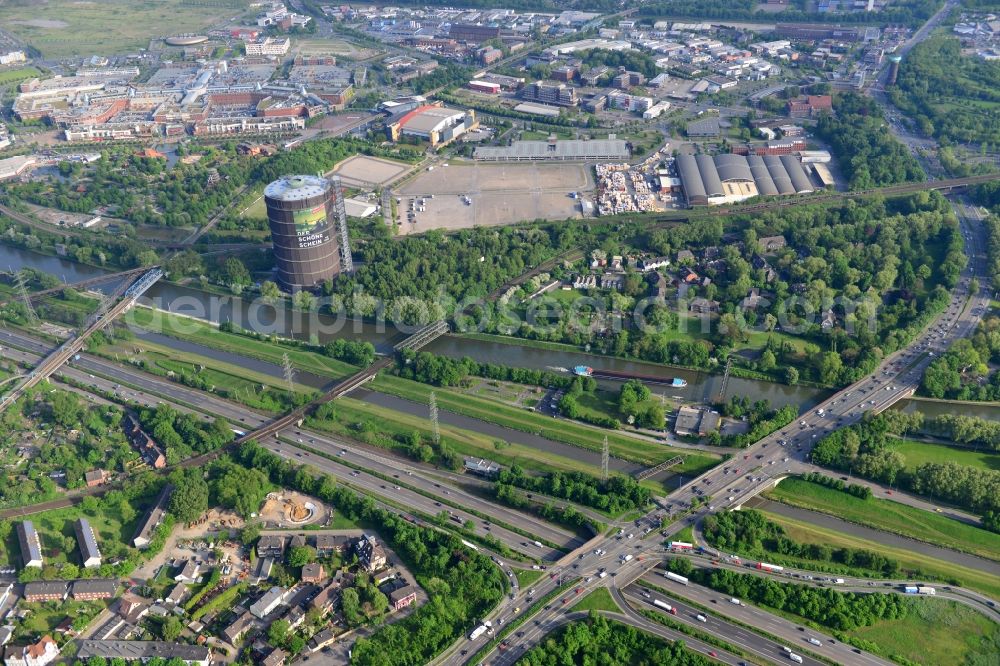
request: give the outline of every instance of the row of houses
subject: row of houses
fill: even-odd
[[[115,579],[80,579],[71,581],[34,581],[26,583],[24,587],[24,601],[31,603],[53,601],[62,601],[68,598],[77,601],[88,601],[113,598],[117,592],[119,584]]]
[[[330,534],[316,534],[311,540],[318,556],[322,558],[343,554],[352,550],[357,554],[362,568],[369,572],[375,572],[385,568],[387,561],[386,552],[373,535],[364,535],[359,538]],[[305,535],[297,535],[290,537],[283,535],[262,535],[258,541],[256,548],[258,559],[282,560],[287,548],[309,545]]]
[[[42,568],[44,563],[39,535],[32,521],[22,521],[16,525],[16,532],[24,568]],[[102,562],[102,556],[93,530],[88,520],[81,517],[75,521],[74,528],[83,566],[87,568],[99,567]]]

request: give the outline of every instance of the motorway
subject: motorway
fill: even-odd
[[[514,551],[532,559],[555,561],[567,550],[577,546],[583,541],[571,532],[530,515],[498,505],[462,488],[442,485],[429,468],[320,433],[290,428],[279,434],[287,443],[278,446],[273,438],[259,443],[298,463],[307,463],[332,475],[342,482],[370,492],[391,502],[431,516],[450,509],[461,524],[471,520],[476,526],[474,532],[481,537],[492,535]],[[81,358],[60,369],[57,374],[108,393],[119,392],[122,397],[148,407],[154,407],[166,400],[179,410],[199,412],[207,417],[220,416],[250,431],[271,422],[270,417],[243,406],[104,359],[82,354]],[[0,329],[0,341],[19,349],[4,348],[3,356],[31,365],[49,351],[50,345],[9,329]],[[494,517],[498,521],[534,536],[530,538],[497,524],[489,525],[471,511]],[[395,476],[402,478],[390,486],[386,480],[362,470],[370,470],[388,478]],[[535,538],[554,545],[540,548],[533,545]]]
[[[789,631],[798,633],[790,622],[748,606],[731,604],[728,600],[703,588],[689,587],[684,589],[684,596],[707,607],[721,599],[716,613],[707,612],[676,597],[642,587],[649,584],[664,589],[670,581],[651,573],[642,577],[637,583],[622,590],[617,588],[615,596],[620,603],[669,616],[676,621],[719,636],[725,636],[727,641],[736,647],[763,660],[775,660],[780,657],[784,658],[786,653],[782,648],[784,644],[748,630],[735,623],[727,621],[724,617],[732,617],[746,624],[761,628],[774,635],[781,636]],[[800,649],[794,649],[803,659],[803,665],[820,666],[822,662],[802,653]],[[855,655],[848,649],[841,649],[846,653],[839,663],[849,663],[855,656],[860,661],[869,655]],[[676,610],[676,615],[654,604],[655,599],[662,601]],[[799,640],[804,640],[801,634],[785,641],[789,645],[795,646]],[[887,664],[883,661],[871,658],[864,663]],[[775,631],[776,626],[784,631],[780,634]],[[706,618],[705,622],[696,619],[700,616]],[[732,606],[732,612],[725,606]],[[784,627],[782,623],[792,627]]]

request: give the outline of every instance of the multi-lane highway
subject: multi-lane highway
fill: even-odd
[[[491,502],[460,487],[439,483],[431,469],[321,433],[290,427],[279,433],[283,443],[271,438],[260,443],[296,463],[307,463],[332,475],[341,481],[416,512],[430,516],[449,511],[456,528],[471,521],[474,533],[483,537],[492,535],[514,551],[533,559],[553,561],[582,543],[582,539],[564,528],[550,524],[535,517]],[[122,398],[152,407],[165,401],[184,409],[200,412],[207,417],[220,416],[247,430],[256,429],[270,422],[270,417],[243,406],[107,360],[84,354],[56,374],[110,393],[118,391]],[[50,349],[48,344],[9,329],[0,329],[0,339],[10,346],[2,351],[5,356],[31,365]],[[555,545],[558,549],[545,544],[541,547],[533,545],[536,540]],[[479,515],[489,515],[494,520],[486,521]],[[502,525],[516,527],[517,533]]]

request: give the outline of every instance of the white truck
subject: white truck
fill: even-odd
[[[468,637],[470,641],[475,640],[481,636],[489,631],[492,627],[491,621],[485,621],[478,626],[470,633]]]
[[[799,664],[803,663],[803,658],[799,655],[795,653],[789,653],[789,659],[794,662]]]

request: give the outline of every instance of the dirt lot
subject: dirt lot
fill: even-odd
[[[333,169],[333,173],[341,177],[345,185],[359,187],[365,187],[382,184],[392,181],[410,168],[407,164],[390,160],[360,155],[356,155],[343,161]]]
[[[263,524],[284,528],[294,525],[319,524],[325,524],[330,514],[326,506],[320,500],[292,491],[287,490],[269,494],[260,510],[259,517]]]
[[[547,164],[498,165],[469,164],[463,165],[440,166],[431,172],[425,172],[398,190],[403,201],[400,208],[402,234],[417,233],[437,228],[452,229],[509,224],[533,219],[563,219],[580,216],[579,201],[568,196],[571,191],[587,192],[593,189],[590,167],[585,165]],[[434,194],[434,199],[425,199],[425,211],[415,213],[416,224],[408,221],[409,199]],[[462,196],[468,196],[471,204],[464,204]]]

